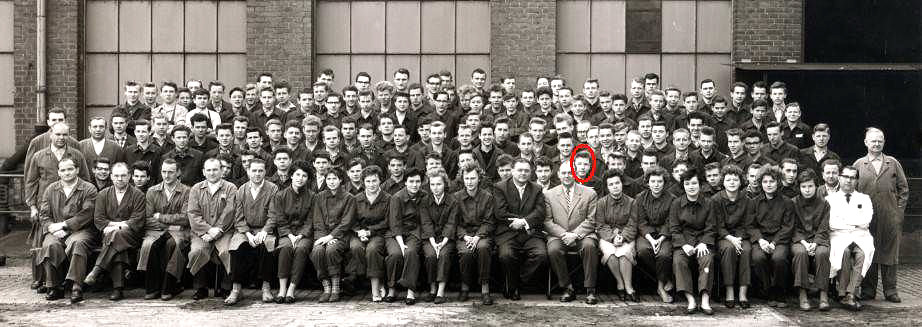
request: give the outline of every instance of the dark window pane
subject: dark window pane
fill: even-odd
[[[657,53],[661,51],[662,28],[661,24],[662,18],[662,5],[660,0],[633,0],[626,2],[626,40],[625,49],[627,53]]]

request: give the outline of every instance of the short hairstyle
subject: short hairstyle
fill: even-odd
[[[406,170],[404,174],[404,179],[408,179],[412,177],[420,177],[421,180],[424,176],[424,175],[423,171],[417,168],[411,168],[407,170]]]
[[[734,164],[728,164],[721,169],[721,174],[722,176],[733,175],[737,176],[739,179],[744,180],[744,174],[741,168],[738,166]]]
[[[830,133],[830,129],[827,123],[817,123],[813,128],[813,133],[822,132]]]
[[[658,176],[666,180],[668,179],[667,176],[671,175],[663,168],[659,166],[656,166],[644,175],[644,181],[645,183],[649,183],[650,178],[654,176]]]
[[[841,169],[842,165],[840,161],[836,159],[828,159],[823,161],[820,167],[821,169],[824,167],[829,165],[836,166],[838,172]]]
[[[811,168],[807,168],[798,174],[796,179],[797,183],[811,182],[815,183],[817,176],[816,172],[812,169]]]
[[[502,154],[497,158],[496,165],[497,167],[501,167],[511,165],[521,160],[527,163],[531,166],[531,164],[527,159],[521,158],[516,159],[511,156],[512,155],[506,154]]]
[[[685,182],[690,180],[693,178],[697,178],[699,174],[697,168],[693,167],[691,167],[680,175],[680,181],[684,183]]]
[[[170,132],[171,137],[175,137],[176,132],[186,132],[188,136],[190,133],[191,135],[191,130],[188,126],[182,125],[176,125]]]
[[[372,176],[376,176],[380,179],[383,179],[383,172],[381,168],[379,166],[375,165],[371,165],[362,169],[362,178],[363,180],[368,177]]]

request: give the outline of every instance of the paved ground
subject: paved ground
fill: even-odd
[[[85,302],[73,306],[66,300],[49,302],[28,289],[29,274],[22,245],[24,234],[15,233],[0,240],[0,253],[11,257],[6,267],[0,267],[0,325],[23,326],[115,326],[138,325],[211,326],[269,325],[312,326],[429,325],[450,326],[490,325],[495,326],[522,325],[592,325],[747,326],[780,326],[803,325],[807,326],[922,325],[922,266],[908,266],[900,271],[901,294],[905,302],[897,304],[868,300],[865,310],[857,314],[837,308],[825,313],[813,311],[805,313],[793,308],[774,309],[758,302],[749,310],[731,309],[715,304],[716,315],[684,315],[684,304],[667,305],[659,303],[651,296],[643,296],[640,304],[628,304],[606,295],[602,297],[603,302],[596,306],[574,303],[563,305],[555,301],[547,301],[543,295],[526,295],[524,301],[512,302],[501,299],[493,306],[481,306],[476,300],[465,303],[451,302],[438,306],[425,302],[411,307],[400,304],[371,304],[369,294],[357,295],[335,305],[312,303],[319,294],[315,291],[301,291],[298,295],[302,302],[287,305],[265,304],[257,302],[257,290],[245,290],[246,300],[236,307],[230,308],[223,306],[218,298],[192,302],[188,291],[172,301],[144,301],[141,289],[126,293],[129,299],[114,303],[107,300],[107,292],[89,293]]]

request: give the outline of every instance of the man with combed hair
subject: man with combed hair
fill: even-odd
[[[600,258],[597,236],[595,232],[596,225],[595,221],[597,194],[592,188],[576,183],[569,162],[559,165],[558,177],[562,184],[544,192],[546,211],[544,226],[548,233],[547,245],[549,262],[558,279],[560,287],[566,289],[560,302],[569,302],[575,299],[575,291],[570,280],[570,276],[566,261],[566,252],[574,250],[578,251],[581,257],[584,276],[584,283],[587,290],[586,303],[592,305],[598,303],[595,293],[597,272]]]
[[[527,282],[534,274],[540,265],[547,260],[547,247],[542,233],[545,216],[545,201],[541,186],[529,181],[532,174],[532,163],[525,158],[519,158],[514,161],[512,178],[503,179],[500,172],[500,182],[494,184],[494,194],[497,200],[495,238],[498,250],[498,255],[503,267],[506,279],[509,284],[506,297],[514,301],[520,300],[518,285],[523,282]],[[497,169],[502,169],[504,164],[500,163]]]
[[[851,310],[860,310],[861,305],[856,298],[856,290],[872,265],[875,252],[875,240],[868,226],[877,218],[873,216],[875,206],[869,196],[854,190],[860,177],[859,170],[854,166],[847,166],[842,169],[839,176],[840,189],[830,194],[825,198],[830,207],[829,215],[830,259],[830,278],[835,277],[838,272],[837,292],[842,298],[841,303]]]
[[[61,122],[55,122],[50,131],[44,135],[48,135],[47,141],[36,141],[43,136],[36,137],[30,144],[29,153],[33,151],[32,147],[43,147],[32,154],[27,153],[25,168],[25,202],[30,207],[32,226],[29,236],[33,257],[33,288],[42,292],[42,275],[43,271],[40,266],[41,261],[36,252],[42,245],[43,234],[40,229],[39,216],[39,210],[43,196],[47,187],[52,183],[59,180],[59,164],[62,159],[69,158],[73,160],[79,178],[86,181],[90,181],[90,175],[84,157],[75,142],[71,144],[69,133],[69,126],[63,122],[63,114],[61,114]],[[57,115],[49,114],[49,122],[56,121]]]
[[[869,128],[866,132],[864,142],[869,154],[853,163],[858,170],[858,178],[857,191],[869,195],[874,205],[874,219],[869,227],[875,241],[876,252],[867,277],[862,282],[861,299],[873,299],[876,293],[878,272],[880,270],[885,300],[896,303],[901,302],[897,289],[897,270],[904,215],[909,196],[908,184],[903,167],[897,159],[882,152],[885,142],[884,132],[876,128]]]
[[[139,247],[143,234],[144,226],[145,194],[130,184],[130,178],[128,166],[124,163],[120,162],[113,165],[111,172],[112,185],[100,191],[95,203],[94,223],[97,229],[102,231],[102,248],[97,258],[94,268],[83,282],[89,285],[95,284],[103,272],[109,272],[112,281],[113,291],[109,299],[113,301],[117,301],[123,298],[124,278],[124,271],[132,263],[131,250]]]
[[[213,262],[224,267],[215,267],[219,272],[219,280],[227,272],[231,271],[230,255],[229,251],[231,236],[230,230],[233,224],[234,207],[231,203],[237,188],[233,183],[223,180],[220,160],[212,158],[205,161],[203,171],[206,179],[195,184],[190,191],[187,214],[192,232],[191,247],[188,266],[191,274],[195,276],[193,300],[198,300],[207,297],[208,293],[207,284],[209,274],[203,269],[209,262]],[[227,294],[226,288],[218,286],[214,295],[222,297]]]
[[[34,255],[40,267],[44,269],[44,281],[48,291],[46,300],[56,300],[63,297],[61,274],[66,270],[65,280],[72,283],[71,303],[83,301],[83,295],[81,283],[87,271],[88,258],[97,242],[96,231],[92,224],[97,192],[94,185],[77,177],[78,169],[74,158],[62,158],[58,164],[58,175],[61,179],[49,185],[43,195],[36,225],[41,236],[32,239],[40,242],[40,249]],[[66,267],[65,262],[70,262]]]
[[[145,272],[145,286],[146,292],[145,299],[155,299],[159,295],[161,300],[170,300],[176,295],[178,282],[182,279],[187,260],[185,252],[189,244],[189,222],[185,211],[189,193],[189,187],[179,182],[179,170],[178,163],[172,159],[166,159],[160,166],[160,172],[163,182],[153,186],[146,193],[145,228],[145,235],[140,248],[137,270]]]

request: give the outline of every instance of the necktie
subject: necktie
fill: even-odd
[[[850,193],[846,193],[845,196],[847,204],[848,203],[850,203],[850,199],[851,195]]]
[[[567,211],[570,211],[572,204],[571,196],[570,195],[572,191],[571,189],[566,188],[564,189],[565,193],[565,197],[567,204]]]

